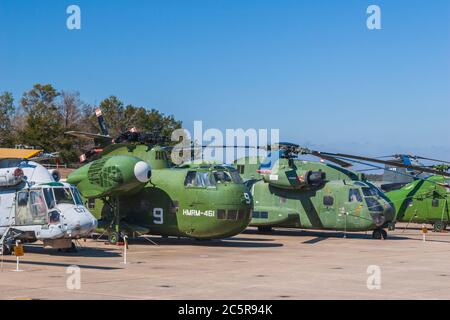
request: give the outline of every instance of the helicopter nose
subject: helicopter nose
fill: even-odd
[[[384,207],[384,211],[383,213],[385,217],[387,223],[388,222],[392,222],[395,218],[395,211],[392,205],[388,203]]]
[[[87,215],[81,219],[80,224],[80,234],[81,236],[85,236],[89,235],[96,229],[98,225],[98,221],[93,216],[88,214],[89,215]]]
[[[378,227],[382,226],[385,223],[386,219],[383,213],[372,214],[372,219],[375,225]]]
[[[394,210],[390,204],[386,203],[384,206],[383,211],[377,212],[372,213],[372,219],[374,223],[377,227],[380,227],[384,225],[389,222],[393,221],[394,217]]]

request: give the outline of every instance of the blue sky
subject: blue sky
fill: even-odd
[[[449,131],[450,115],[450,2],[446,0],[345,1],[193,0],[126,1],[122,0],[57,1],[51,0],[0,0],[0,91],[12,91],[17,99],[35,83],[51,83],[58,89],[79,91],[84,101],[94,104],[114,93],[126,103],[156,108],[167,114],[173,114],[190,129],[194,120],[203,120],[206,128],[280,128],[281,139],[306,144],[329,151],[352,152],[373,155],[407,152],[450,159]],[[366,27],[366,9],[370,3],[380,5],[382,12],[382,30],[369,31]],[[82,30],[71,31],[66,28],[66,7],[74,3],[81,7]]]

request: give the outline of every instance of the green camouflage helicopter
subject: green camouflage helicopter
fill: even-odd
[[[385,164],[385,168],[373,165],[369,165],[375,169],[382,169],[386,171],[383,177],[384,182],[381,187],[385,194],[394,206],[396,213],[396,221],[411,223],[421,223],[432,224],[436,232],[442,232],[450,222],[449,204],[450,192],[450,174],[447,172],[449,168],[449,162],[420,156],[402,155],[393,155],[391,160],[382,160],[378,158],[358,157],[358,160],[373,162],[381,164]],[[441,163],[437,165],[425,166],[417,160],[426,160]]]
[[[394,211],[387,198],[372,184],[365,179],[364,175],[345,169],[352,164],[331,156],[323,155],[316,151],[311,151],[291,143],[282,143],[265,147],[256,147],[269,151],[266,159],[251,157],[239,159],[233,164],[246,181],[254,200],[254,208],[251,226],[257,226],[260,231],[270,231],[272,227],[285,227],[311,229],[347,231],[373,231],[372,236],[376,239],[383,239],[387,237],[387,233],[384,229],[394,222]],[[297,159],[300,154],[310,154],[340,165],[318,162],[304,161]]]
[[[69,174],[67,181],[77,186],[83,197],[87,200],[89,209],[102,220],[98,221],[109,231],[109,241],[116,244],[122,232],[208,239],[229,237],[240,233],[247,227],[251,219],[253,200],[236,169],[231,166],[212,164],[186,164],[173,167],[167,156],[167,148],[159,146],[161,139],[153,134],[138,133],[133,130],[124,133],[114,141],[108,134],[101,112],[97,110],[97,116],[103,134],[94,134],[78,132],[67,132],[72,135],[94,139],[97,145],[88,155],[98,158]]]

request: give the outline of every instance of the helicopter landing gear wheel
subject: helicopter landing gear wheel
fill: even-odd
[[[390,231],[394,231],[395,229],[395,223],[389,223],[388,226],[388,230]]]
[[[272,227],[270,226],[258,226],[258,231],[261,232],[270,232],[272,231]]]
[[[65,251],[63,252],[70,253],[74,253],[78,252],[78,251],[74,242],[71,242],[71,247],[63,250]]]
[[[117,232],[110,232],[108,236],[108,240],[109,244],[114,245],[118,244],[118,243],[120,240],[120,234]]]
[[[436,221],[433,226],[434,227],[434,231],[437,232],[441,232],[446,229],[446,224],[442,221]]]
[[[383,240],[387,238],[387,232],[385,230],[381,229],[375,229],[372,234],[372,238],[375,239],[380,240],[384,239]]]

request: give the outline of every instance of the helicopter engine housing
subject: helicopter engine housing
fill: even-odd
[[[281,171],[281,174],[263,174],[263,180],[267,183],[271,184],[272,186],[284,189],[299,189],[311,187],[316,187],[321,185],[325,182],[326,176],[325,172],[321,171],[303,170],[289,170]]]

